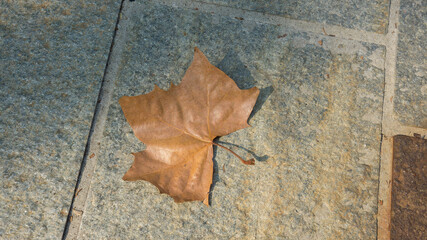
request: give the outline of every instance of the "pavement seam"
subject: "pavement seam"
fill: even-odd
[[[127,1],[122,0],[119,11],[115,27],[108,57],[95,110],[86,146],[73,197],[71,202],[69,211],[63,234],[62,239],[75,239],[79,238],[81,224],[86,208],[86,204],[90,190],[91,182],[95,169],[98,156],[100,151],[103,134],[114,87],[117,77],[123,50],[126,40],[126,33],[129,23],[128,19],[130,9],[127,5]]]
[[[381,45],[386,45],[387,40],[386,35],[368,31],[352,29],[339,26],[326,24],[322,23],[291,19],[283,16],[259,12],[251,10],[244,10],[232,7],[225,6],[217,4],[207,3],[197,1],[185,0],[159,0],[158,3],[177,8],[197,10],[211,14],[226,16],[243,21],[247,20],[266,24],[286,26],[287,29],[293,29],[297,31],[315,33],[331,37],[335,37],[343,39],[353,40]]]
[[[398,46],[399,22],[400,0],[391,0],[389,20],[386,48],[385,65],[385,80],[383,106],[382,127],[381,158],[380,163],[378,205],[378,239],[390,239],[391,209],[392,176],[393,166],[393,136],[399,135],[412,136],[419,135],[423,138],[427,137],[427,129],[413,126],[407,126],[403,125],[398,121],[394,111],[394,102],[396,85],[397,71],[397,58]]]
[[[390,239],[390,230],[391,198],[392,163],[393,151],[393,141],[392,136],[395,134],[393,126],[396,126],[394,118],[394,108],[393,101],[395,92],[396,72],[398,38],[398,31],[400,4],[400,0],[391,0],[390,6],[388,30],[386,37],[385,73],[385,77],[383,107],[383,111],[381,129],[382,136],[380,158],[379,184],[378,191],[378,205],[377,228],[377,240]]]
[[[396,85],[397,71],[397,58],[398,46],[399,22],[400,0],[391,0],[388,30],[386,37],[385,78],[383,106],[381,151],[379,181],[378,205],[377,228],[378,239],[390,239],[391,215],[392,172],[393,170],[393,136],[400,135],[413,136],[418,134],[424,139],[427,135],[427,129],[413,126],[407,126],[403,125],[398,121],[394,111],[394,102]]]

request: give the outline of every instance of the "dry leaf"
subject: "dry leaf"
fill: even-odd
[[[147,145],[146,150],[133,154],[135,158],[131,167],[122,178],[127,181],[144,180],[151,182],[163,193],[169,194],[177,202],[200,200],[207,204],[209,190],[212,182],[213,168],[213,144],[230,151],[237,156],[234,152],[213,142],[214,137],[226,135],[240,129],[248,127],[247,120],[259,94],[259,89],[255,87],[245,90],[239,89],[235,82],[223,72],[211,64],[199,49],[195,48],[194,58],[181,83],[177,86],[171,85],[170,89],[165,91],[156,86],[153,91],[147,94],[132,97],[124,96],[119,101],[125,116],[138,139]],[[253,164],[254,160],[245,161],[239,157],[245,164]]]

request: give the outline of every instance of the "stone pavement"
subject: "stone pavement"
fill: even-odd
[[[264,1],[223,0],[99,1],[19,1],[0,2],[0,166],[1,170],[0,215],[0,239],[206,239],[388,239],[390,235],[392,152],[392,135],[427,136],[427,27],[427,2],[420,0],[367,1],[360,5],[349,1],[305,1],[288,0]],[[124,182],[121,178],[134,160],[130,153],[144,150],[144,145],[137,140],[125,119],[118,103],[119,97],[148,93],[157,85],[166,90],[172,81],[177,85],[191,62],[195,45],[199,47],[212,63],[234,79],[240,88],[259,87],[261,94],[249,122],[253,126],[218,139],[245,157],[255,156],[256,166],[244,165],[223,149],[215,149],[214,185],[211,190],[211,208],[195,201],[176,205],[168,195],[160,195],[155,187],[147,182]]]
[[[49,1],[36,0],[32,1],[15,0],[11,1],[0,1],[0,174],[1,178],[0,197],[0,239],[58,239],[62,235],[85,148],[112,39],[115,25],[121,2],[109,0],[100,5],[95,0]]]

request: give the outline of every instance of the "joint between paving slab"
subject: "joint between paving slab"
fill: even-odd
[[[427,129],[414,126],[406,126],[401,124],[397,119],[394,109],[394,102],[396,86],[397,69],[396,71],[397,63],[397,56],[398,40],[399,28],[398,30],[399,22],[399,16],[400,0],[391,1],[389,23],[386,38],[387,42],[386,46],[385,69],[385,78],[383,106],[382,127],[382,134],[391,137],[397,135],[403,135],[410,136],[419,135],[423,138],[427,137]]]
[[[283,16],[266,13],[250,10],[245,10],[231,7],[218,4],[187,0],[159,0],[158,2],[165,5],[177,8],[188,9],[194,9],[211,14],[227,16],[233,18],[239,18],[245,21],[249,20],[250,21],[275,25],[282,25],[297,31],[321,34],[330,37],[334,37],[342,39],[353,40],[363,42],[372,43],[380,45],[386,45],[386,35],[360,30],[352,29],[334,25],[330,25],[322,23],[291,19]]]
[[[109,53],[103,76],[100,90],[85,150],[75,189],[70,206],[68,215],[62,238],[63,239],[78,239],[80,228],[86,207],[86,203],[90,192],[91,181],[95,170],[97,158],[100,151],[100,143],[102,139],[104,129],[110,104],[115,81],[116,80],[123,49],[126,39],[126,31],[129,24],[127,20],[129,15],[129,8],[126,8],[127,1],[122,0],[117,18]]]
[[[389,17],[388,30],[386,36],[385,76],[384,87],[383,111],[381,129],[382,135],[380,159],[379,185],[378,190],[378,205],[377,228],[377,239],[390,239],[391,202],[391,187],[393,159],[393,140],[392,136],[396,133],[397,124],[394,117],[394,106],[393,102],[395,93],[396,71],[398,35],[399,12],[400,6],[400,0],[391,0]]]

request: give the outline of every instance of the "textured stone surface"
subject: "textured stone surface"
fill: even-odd
[[[397,68],[396,89],[394,101],[395,109],[398,119],[402,124],[427,128],[427,1],[418,0],[401,0],[398,50],[397,61]]]
[[[283,16],[295,19],[316,22],[322,22],[333,25],[339,25],[345,27],[358,29],[380,33],[385,33],[387,26],[390,1],[386,0],[364,1],[357,1],[343,0],[339,1],[331,0],[276,0],[272,1],[258,0],[253,0],[249,1],[243,0],[201,0],[204,2],[213,3],[233,7],[266,13]]]
[[[393,139],[393,174],[392,197],[391,232],[391,239],[427,239],[427,220],[425,217],[427,214],[427,209],[426,205],[427,199],[427,140],[414,137],[402,136],[395,136]]]
[[[134,13],[117,85],[109,113],[101,152],[82,226],[82,239],[118,238],[123,239],[255,239],[271,239],[275,237],[287,239],[326,239],[332,236],[343,239],[376,239],[376,223],[381,112],[384,74],[380,64],[384,57],[384,47],[310,34],[292,32],[282,26],[267,25],[204,13],[194,10],[182,10],[149,3],[139,4],[135,2]],[[159,194],[157,188],[146,181],[124,182],[121,178],[133,161],[131,153],[144,149],[143,144],[137,140],[125,119],[117,100],[124,95],[136,95],[151,92],[155,84],[166,90],[172,82],[178,85],[192,59],[194,46],[198,46],[211,62],[233,78],[241,88],[260,87],[261,96],[250,121],[251,127],[220,138],[221,142],[235,143],[231,148],[246,158],[253,153],[258,161],[255,166],[247,166],[222,149],[215,149],[215,171],[211,199],[212,207],[206,207],[200,202],[174,203],[172,198]]]
[[[59,239],[62,235],[68,210],[88,135],[94,109],[121,1],[104,1],[101,5],[96,1],[45,1],[39,0],[27,1],[16,0],[0,2],[0,177],[0,239]]]

